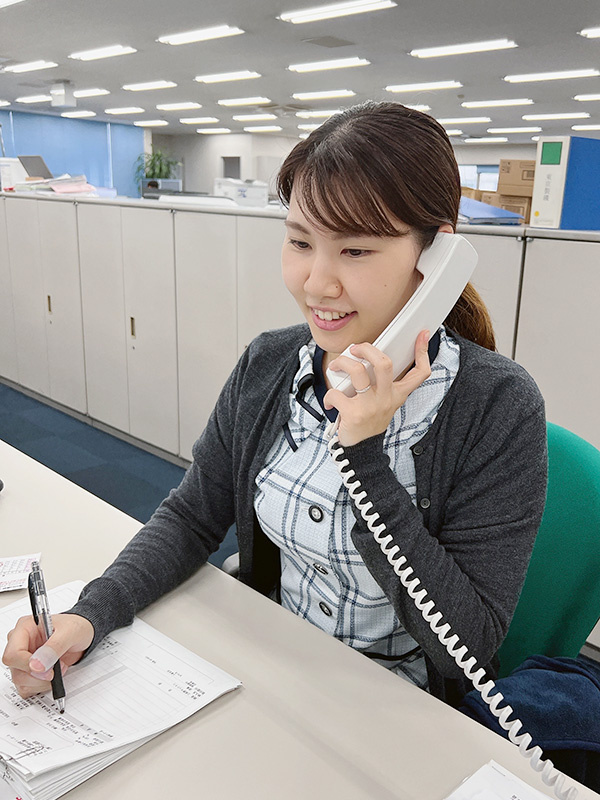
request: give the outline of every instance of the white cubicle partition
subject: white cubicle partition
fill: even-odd
[[[18,369],[17,360],[15,324],[13,306],[13,293],[8,252],[7,227],[6,222],[5,203],[0,200],[0,374],[12,381],[18,382]]]
[[[38,218],[42,269],[48,367],[50,384],[50,398],[81,413],[87,412],[80,278],[76,210],[73,204],[42,203],[38,208]]]
[[[173,220],[170,209],[162,210],[124,207],[121,211],[123,250],[128,382],[131,435],[172,453],[179,452],[179,423],[177,361],[177,346]]]
[[[288,326],[305,321],[295,301],[286,289],[281,274],[281,252],[285,229],[281,218],[260,218],[239,216],[238,221],[238,347],[239,356],[253,338],[265,330]]]
[[[236,238],[237,218],[233,216],[178,211],[174,214],[177,311],[180,439],[179,454],[190,461],[192,446],[204,428],[220,390],[237,361],[237,337]]]
[[[33,199],[21,199],[6,203],[7,238],[16,336],[16,351],[18,382],[25,387],[50,398],[50,383],[45,326],[46,326],[43,290],[43,281],[39,234],[38,209],[39,203]]]
[[[514,352],[517,310],[521,275],[523,246],[522,239],[522,229],[518,229],[510,235],[470,234],[461,228],[461,233],[472,243],[479,255],[478,265],[471,281],[486,304],[491,317],[496,337],[497,348],[500,353],[512,358]]]
[[[598,412],[600,397],[600,363],[597,344],[600,301],[600,241],[561,241],[554,239],[535,238],[528,241],[527,246],[516,353],[515,358],[532,374],[544,395],[548,419],[583,437],[596,447],[600,449],[600,423]]]
[[[101,421],[122,432],[129,432],[129,396],[128,385],[122,239],[121,228],[121,209],[116,205],[77,204],[85,354],[85,370],[88,399],[88,412],[91,418]]]

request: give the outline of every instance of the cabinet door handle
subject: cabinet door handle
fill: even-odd
[[[136,338],[135,324],[135,319],[134,317],[130,317],[130,326],[131,336],[132,338]]]
[[[48,311],[51,315],[52,312],[52,308],[51,297],[49,294],[47,297],[47,301]]]

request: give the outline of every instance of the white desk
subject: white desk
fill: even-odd
[[[304,800],[308,797],[359,800],[441,800],[467,776],[492,758],[550,796],[553,795],[511,744],[379,666],[208,564],[194,577],[141,615],[147,622],[242,680],[243,688],[224,697],[72,791],[71,800],[183,797],[232,798]],[[3,557],[40,551],[49,588],[77,578],[88,580],[100,573],[139,527],[139,523],[0,441],[0,474],[6,485],[0,496],[0,550]],[[24,596],[24,591],[0,594],[1,606]],[[599,799],[597,794],[581,786],[580,800]]]

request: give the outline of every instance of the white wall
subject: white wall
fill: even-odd
[[[535,160],[537,147],[537,143],[533,142],[529,144],[484,145],[476,144],[454,145],[454,151],[458,164],[465,165],[498,165],[501,159],[530,160]]]
[[[289,137],[265,135],[240,134],[208,135],[195,134],[185,135],[170,135],[153,133],[154,146],[183,161],[184,166],[183,177],[185,191],[212,193],[214,179],[222,176],[222,156],[240,156],[240,176],[242,180],[258,179],[268,182],[292,148],[298,143],[298,139]]]

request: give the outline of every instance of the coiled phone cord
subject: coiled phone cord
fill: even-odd
[[[377,523],[380,517],[367,497],[352,469],[336,434],[328,443],[329,452],[353,501],[388,561],[426,622],[450,655],[479,692],[503,729],[508,732],[508,738],[530,762],[533,769],[541,773],[542,781],[552,787],[558,800],[575,800],[578,794],[577,788],[565,786],[567,778],[555,768],[551,760],[542,758],[543,752],[539,746],[529,747],[533,739],[528,732],[519,733],[523,725],[519,719],[509,720],[514,711],[509,704],[499,707],[504,698],[500,691],[490,695],[496,685],[492,678],[484,682],[486,669],[478,667],[475,656],[468,657],[468,647],[460,643],[458,634],[452,633],[450,624],[443,621],[443,612],[435,610],[435,602],[427,597],[427,589],[418,589],[421,582],[418,577],[412,577],[414,570],[407,563],[406,557],[401,554],[398,545],[391,545],[393,539],[390,534],[385,535],[386,527],[383,522]]]

